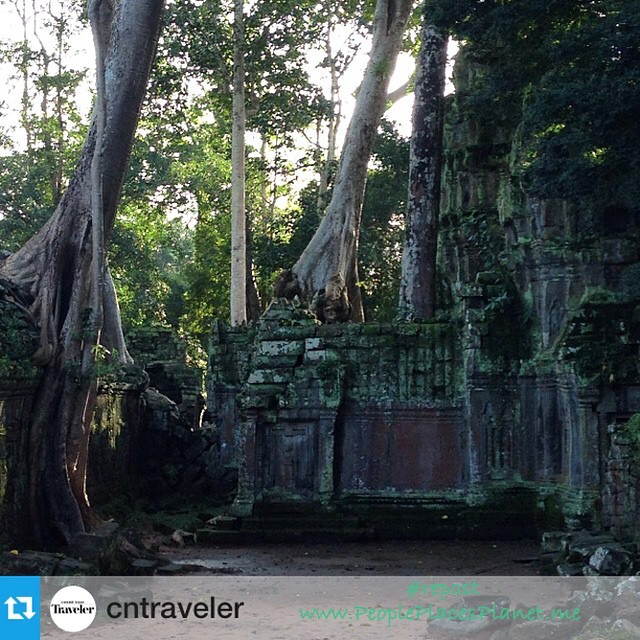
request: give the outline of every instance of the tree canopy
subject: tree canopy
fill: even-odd
[[[604,208],[615,199],[624,207],[637,208],[639,188],[636,178],[639,168],[640,124],[636,114],[640,111],[640,38],[639,34],[640,10],[638,3],[621,0],[579,0],[570,3],[559,0],[523,0],[474,2],[453,0],[427,0],[426,9],[436,22],[465,44],[466,54],[487,68],[483,85],[470,99],[487,114],[509,114],[513,124],[520,124],[525,151],[518,160],[521,173],[529,189],[540,196],[599,202]]]

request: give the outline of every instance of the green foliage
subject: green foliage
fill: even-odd
[[[624,426],[625,433],[629,440],[636,460],[640,460],[640,414],[636,413],[630,417]]]
[[[0,209],[2,213],[0,220],[0,247],[11,252],[16,250],[41,227],[53,210],[53,203],[49,189],[47,177],[47,168],[43,163],[35,162],[24,153],[15,152],[10,155],[0,157]]]
[[[468,209],[459,209],[441,217],[441,227],[445,238],[453,236],[456,242],[465,243],[468,252],[478,261],[478,267],[480,274],[498,272],[501,279],[506,272],[507,255],[505,248],[503,229],[500,224],[498,211],[494,208],[472,208]]]
[[[256,236],[253,243],[254,259],[254,271],[259,292],[263,301],[268,304],[272,296],[273,286],[277,277],[283,270],[291,268],[301,254],[296,252],[295,247],[301,246],[303,250],[308,240],[312,237],[318,224],[318,217],[313,203],[309,208],[292,207],[283,212],[283,216],[272,233],[265,235]],[[307,188],[316,187],[314,183]]]
[[[99,344],[94,346],[92,350],[93,360],[91,368],[91,378],[98,380],[103,384],[116,381],[121,378],[125,368],[120,364],[117,350],[109,350]]]
[[[407,191],[409,152],[409,141],[399,136],[390,122],[384,121],[375,144],[373,155],[373,167],[369,173],[363,207],[359,251],[359,284],[364,294],[365,313],[368,320],[389,321],[394,319],[397,304],[404,230],[404,213]],[[254,238],[254,259],[258,276],[268,294],[273,280],[283,269],[290,268],[296,261],[314,234],[320,221],[317,212],[317,182],[312,182],[301,191],[297,206],[283,211],[278,219],[271,222],[265,233]]]
[[[227,209],[200,213],[194,239],[194,261],[188,265],[186,276],[189,286],[185,296],[186,314],[184,320],[184,326],[187,332],[196,336],[205,345],[213,318],[229,319],[229,307],[230,285],[229,281],[230,233],[231,224],[229,210]]]
[[[164,109],[155,101],[159,98],[151,93],[145,106],[134,145],[110,248],[110,264],[116,286],[126,331],[144,325],[168,325],[177,329],[185,311],[184,294],[189,285],[186,270],[193,254],[193,232],[188,223],[194,212],[195,204],[193,195],[185,181],[184,174],[195,155],[189,131],[189,122],[198,115],[188,111],[181,112],[170,108]],[[210,159],[203,153],[202,163]],[[201,175],[194,173],[192,183]]]
[[[230,0],[194,1],[169,4],[165,27],[133,149],[110,247],[109,262],[119,298],[125,331],[148,325],[169,326],[191,340],[206,344],[212,319],[228,317],[230,242],[230,151],[232,40]],[[317,185],[311,182],[298,196],[292,190],[300,165],[318,167],[318,157],[305,157],[298,163],[286,160],[299,132],[324,119],[332,108],[309,77],[307,53],[324,37],[328,24],[350,26],[362,33],[370,29],[375,0],[350,0],[335,6],[305,0],[301,2],[246,3],[246,81],[249,130],[259,133],[269,152],[265,155],[248,148],[247,206],[251,229],[254,270],[259,290],[267,300],[276,275],[296,261],[318,226]],[[20,45],[5,51],[5,60],[14,62],[18,77],[28,65],[32,100],[21,116],[28,141],[26,150],[14,145],[0,159],[0,247],[15,251],[38,229],[54,209],[76,163],[87,128],[75,106],[75,94],[84,72],[55,66],[51,58]],[[374,150],[376,166],[371,172],[363,213],[361,248],[361,280],[369,317],[392,319],[396,304],[408,162],[408,144],[386,124]],[[56,35],[73,36],[62,23],[51,24]],[[49,111],[39,105],[55,105]]]
[[[404,239],[404,217],[406,205],[409,164],[409,140],[401,137],[387,120],[383,122],[373,150],[374,168],[369,171],[362,215],[359,255],[359,273],[366,318],[370,321],[392,321],[396,315],[401,271],[402,250]]]
[[[248,104],[248,127],[265,135],[289,138],[294,130],[305,127],[327,108],[318,89],[310,82],[306,70],[305,52],[309,44],[320,37],[320,28],[325,17],[321,5],[310,0],[288,1],[275,3],[265,2],[245,3],[245,87]],[[231,113],[231,85],[233,74],[233,31],[230,18],[233,13],[233,3],[229,0],[213,0],[204,3],[193,0],[171,4],[165,31],[163,54],[168,64],[181,69],[188,68],[191,76],[201,78],[203,91],[218,105],[219,113]]]
[[[184,312],[183,295],[188,285],[184,271],[184,262],[192,251],[190,233],[179,220],[167,220],[157,211],[146,209],[139,203],[127,203],[123,206],[114,231],[113,242],[110,253],[112,270],[126,330],[147,324],[168,324],[177,328]]]
[[[191,254],[182,261],[184,307],[180,327],[206,345],[212,318],[229,318],[230,227],[230,149],[233,31],[231,22],[232,4],[227,0],[204,2],[175,3],[170,6],[146,112],[149,123],[147,136],[155,132],[152,146],[167,161],[164,180],[172,185],[171,200],[179,190],[186,196],[183,208],[192,219],[190,226]],[[284,160],[296,132],[326,115],[328,106],[317,87],[310,82],[307,72],[306,53],[323,28],[327,18],[318,2],[255,3],[245,6],[246,53],[245,57],[248,128],[259,134],[272,156],[256,158],[256,152],[248,148],[246,195],[255,276],[259,291],[268,299],[276,272],[293,264],[310,236],[304,229],[316,229],[317,215],[308,218],[310,200],[299,204],[281,204],[292,193],[287,183],[295,180],[297,166]]]
[[[505,117],[514,125],[522,121],[521,133],[524,150],[517,167],[529,192],[544,197],[562,197],[581,203],[592,202],[602,209],[614,200],[638,214],[640,159],[637,149],[640,143],[640,122],[637,117],[640,107],[640,65],[639,5],[621,0],[580,0],[570,3],[563,0],[489,0],[482,2],[451,0],[427,0],[427,12],[433,21],[448,29],[466,44],[467,56],[486,66],[486,74],[481,85],[465,96],[467,104],[492,118]]]
[[[291,267],[296,261],[312,237],[319,224],[320,219],[317,212],[317,204],[318,184],[314,181],[301,190],[297,204],[281,211],[277,219],[268,220],[267,224],[262,233],[254,237],[253,242],[254,260],[256,273],[261,289],[267,299],[271,292],[271,286],[279,273],[283,270]]]
[[[640,172],[640,127],[637,116],[640,109],[640,73],[638,69],[640,40],[637,27],[640,11],[635,3],[599,2],[586,13],[582,20],[567,26],[555,46],[554,57],[556,63],[545,72],[534,91],[528,93],[525,103],[525,135],[529,142],[533,165],[528,174],[532,189],[539,193],[577,198],[588,195],[605,204],[617,199],[626,205],[636,207],[640,193],[637,179]]]
[[[60,9],[61,15],[50,13],[43,32],[38,32],[39,37],[55,39],[48,50],[40,40],[37,47],[30,41],[8,41],[0,44],[0,62],[8,66],[10,82],[18,84],[22,92],[19,115],[19,126],[5,132],[0,141],[0,248],[15,251],[42,226],[57,204],[74,168],[80,148],[84,141],[86,129],[76,103],[79,86],[85,77],[87,71],[66,66],[66,57],[71,48],[66,38],[77,32],[80,17],[80,8],[74,4]],[[64,31],[65,38],[58,37]],[[35,22],[31,29],[36,32]]]
[[[640,377],[637,358],[637,343],[640,327],[637,301],[622,301],[608,292],[596,289],[590,291],[581,302],[580,306],[572,316],[568,334],[564,342],[567,360],[575,362],[576,370],[583,380],[592,383],[612,384],[627,383],[636,384]]]

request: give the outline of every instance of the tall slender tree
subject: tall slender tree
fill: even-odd
[[[444,95],[446,76],[447,50],[447,35],[430,23],[425,15],[423,21],[422,40],[418,61],[413,112],[413,128],[410,153],[410,168],[408,202],[406,220],[406,235],[403,252],[399,307],[399,315],[407,320],[423,320],[433,317],[436,303],[436,285],[435,281],[442,167],[442,146],[444,119]]]
[[[231,310],[230,317],[232,325],[239,325],[247,322],[247,242],[245,196],[245,144],[246,122],[244,44],[244,0],[235,0],[234,5],[233,87],[232,142],[232,188],[231,272]]]
[[[260,312],[260,299],[252,271],[250,222],[257,224],[253,235],[257,246],[266,227],[270,227],[285,184],[292,179],[293,169],[277,161],[283,150],[295,146],[294,132],[302,131],[324,110],[319,89],[308,80],[306,53],[319,32],[319,25],[326,14],[318,3],[311,0],[272,2],[243,2],[243,14],[239,14],[237,0],[214,0],[204,3],[194,0],[171,4],[172,20],[163,46],[165,58],[180,86],[185,67],[189,69],[192,80],[197,79],[205,94],[197,100],[197,111],[226,128],[231,121],[233,131],[234,161],[230,180],[233,184],[233,206],[225,202],[225,216],[234,209],[232,242],[233,266],[232,288],[228,274],[216,283],[218,291],[233,289],[233,303],[227,307],[235,324],[256,319]],[[244,119],[246,131],[262,139],[263,160],[261,168],[250,160],[251,155],[240,151],[239,125]],[[263,182],[262,209],[254,202],[252,180],[260,170],[273,177],[271,183]],[[241,162],[244,157],[246,161],[245,205],[246,221],[238,214],[238,204],[242,198]],[[219,217],[221,212],[204,207],[200,214],[197,233],[203,232],[213,216]],[[242,291],[242,252],[245,256],[246,294]],[[220,307],[216,296],[215,313],[220,316],[228,316]],[[246,242],[238,241],[244,223]],[[246,311],[243,315],[240,299],[245,296]],[[227,189],[218,189],[219,195],[231,195]],[[244,117],[239,113],[238,107],[244,107]],[[220,136],[227,138],[225,130]]]
[[[163,0],[122,0],[114,7],[109,0],[90,0],[88,9],[94,33],[97,56],[97,97],[93,123],[72,180],[50,219],[21,249],[0,262],[0,279],[23,299],[40,327],[40,346],[34,358],[45,368],[36,395],[28,437],[28,484],[25,508],[26,521],[20,537],[43,547],[71,541],[74,535],[98,523],[86,497],[85,484],[87,444],[96,396],[96,383],[92,364],[101,349],[122,362],[128,361],[114,288],[103,258],[110,239],[128,159],[160,31]]]
[[[389,83],[401,46],[406,26],[414,4],[413,0],[377,0],[373,22],[373,40],[368,63],[357,97],[354,111],[346,135],[330,202],[318,229],[298,260],[291,270],[280,275],[275,287],[275,295],[287,297],[298,295],[313,300],[312,306],[320,319],[329,322],[338,322],[350,319],[361,322],[364,318],[361,295],[358,285],[357,252],[361,211],[369,161],[380,120],[385,110]]]

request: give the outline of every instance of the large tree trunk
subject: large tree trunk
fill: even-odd
[[[329,67],[331,84],[330,91],[330,98],[331,112],[328,122],[328,144],[326,157],[321,167],[318,191],[318,215],[322,216],[327,205],[327,197],[329,189],[330,174],[333,170],[336,156],[337,133],[342,117],[342,102],[340,98],[340,73],[337,67],[337,57],[333,53],[331,40],[332,34],[332,24],[330,19],[327,26],[326,47],[326,54]],[[346,71],[346,66],[342,72]]]
[[[290,272],[282,275],[276,285],[275,294],[289,296],[297,294],[308,299],[315,298],[312,307],[320,319],[327,322],[339,322],[347,320],[362,321],[364,317],[357,271],[357,253],[361,211],[366,181],[368,165],[380,120],[385,110],[388,87],[402,43],[402,39],[413,5],[413,0],[378,0],[375,11],[373,41],[369,60],[357,98],[353,115],[348,128],[334,184],[331,201],[317,231]]]
[[[232,190],[231,194],[232,204],[231,259],[231,274],[230,317],[232,325],[240,325],[247,322],[247,298],[246,293],[247,273],[245,189],[245,143],[246,121],[245,89],[243,0],[234,0],[234,58],[233,103],[232,152]]]
[[[406,222],[406,237],[403,252],[399,307],[399,316],[406,320],[423,320],[433,317],[436,304],[436,268],[438,225],[441,193],[442,157],[444,114],[444,94],[446,75],[447,49],[447,36],[428,23],[425,16],[422,32],[422,41],[418,62],[413,113],[413,131],[411,143],[409,189]]]
[[[85,494],[86,452],[96,393],[96,382],[93,370],[97,342],[108,348],[117,348],[120,361],[128,360],[112,281],[103,260],[112,230],[126,168],[160,30],[163,0],[119,0],[113,20],[110,15],[112,4],[106,0],[91,0],[89,8],[98,19],[97,38],[105,48],[103,77],[104,118],[101,123],[99,94],[93,122],[76,170],[58,207],[43,228],[18,251],[0,264],[0,277],[9,282],[27,298],[41,328],[41,343],[35,358],[45,368],[33,409],[27,460],[29,468],[28,504],[23,505],[30,515],[30,530],[21,532],[23,541],[46,547],[69,542],[74,535],[91,527],[95,520]],[[98,95],[102,72],[98,67]]]

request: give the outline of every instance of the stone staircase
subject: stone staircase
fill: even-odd
[[[537,494],[531,487],[503,488],[492,491],[486,490],[475,496],[460,494],[446,497],[392,496],[383,497],[351,496],[329,509],[307,503],[296,505],[289,503],[256,504],[251,517],[216,516],[197,532],[198,543],[206,545],[248,545],[264,543],[286,543],[301,542],[320,543],[343,542],[362,542],[378,540],[518,540],[538,538],[545,519],[536,506]],[[537,522],[536,515],[540,515],[541,521]]]
[[[361,542],[375,539],[375,529],[361,525],[360,517],[335,513],[301,513],[277,512],[242,518],[227,516],[219,516],[211,520],[205,528],[197,530],[198,543],[205,545],[247,545],[265,543],[294,543]]]

